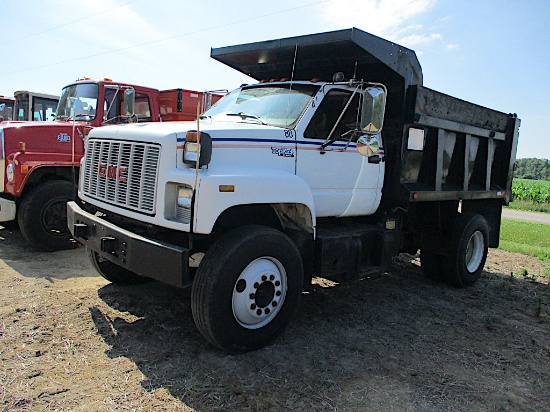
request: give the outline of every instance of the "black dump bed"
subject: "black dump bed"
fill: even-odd
[[[316,78],[323,81],[332,81],[334,73],[343,72],[346,79],[352,78],[386,84],[388,94],[383,137],[386,156],[386,170],[383,207],[388,208],[411,201],[501,198],[506,202],[511,197],[511,181],[518,135],[519,121],[516,116],[489,109],[424,87],[421,67],[414,51],[360,30],[354,28],[343,30],[211,49],[211,57],[257,80],[310,80]],[[425,136],[423,149],[410,149],[407,143],[410,127],[424,130]]]

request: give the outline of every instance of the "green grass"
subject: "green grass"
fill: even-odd
[[[544,225],[536,223],[525,222],[506,219],[502,219],[500,237],[500,244],[499,248],[508,251],[520,253],[537,257],[544,261],[550,261],[550,225]]]
[[[510,203],[508,207],[511,209],[527,211],[547,213],[550,213],[550,204],[546,203],[544,204],[522,201],[518,201],[514,200],[514,201]]]

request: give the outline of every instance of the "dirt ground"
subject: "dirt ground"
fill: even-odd
[[[549,411],[550,407],[550,266],[534,258],[491,249],[483,278],[472,288],[456,289],[424,279],[415,257],[404,255],[396,258],[390,274],[341,286],[319,281],[311,293],[304,294],[300,309],[287,330],[271,346],[246,355],[230,356],[208,345],[192,323],[189,290],[179,290],[157,283],[128,287],[111,286],[91,269],[83,249],[41,254],[24,243],[18,231],[0,229],[0,411],[191,411]]]

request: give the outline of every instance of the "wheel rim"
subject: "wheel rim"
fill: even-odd
[[[466,249],[466,257],[465,261],[467,269],[471,273],[475,272],[479,268],[483,258],[485,246],[484,237],[480,231],[475,231],[471,236],[468,242]]]
[[[287,291],[287,275],[283,265],[276,259],[272,257],[261,257],[250,263],[242,272],[235,283],[232,296],[232,306],[234,317],[240,325],[248,329],[258,329],[268,324],[275,318],[282,307]]]
[[[42,224],[46,231],[50,234],[56,236],[62,236],[66,235],[69,231],[67,227],[66,218],[66,200],[54,200],[47,205],[44,209],[42,216]]]

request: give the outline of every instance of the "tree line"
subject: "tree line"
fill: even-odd
[[[516,159],[516,169],[514,172],[514,177],[516,178],[536,180],[550,180],[550,160],[546,159],[528,158],[522,159]]]

